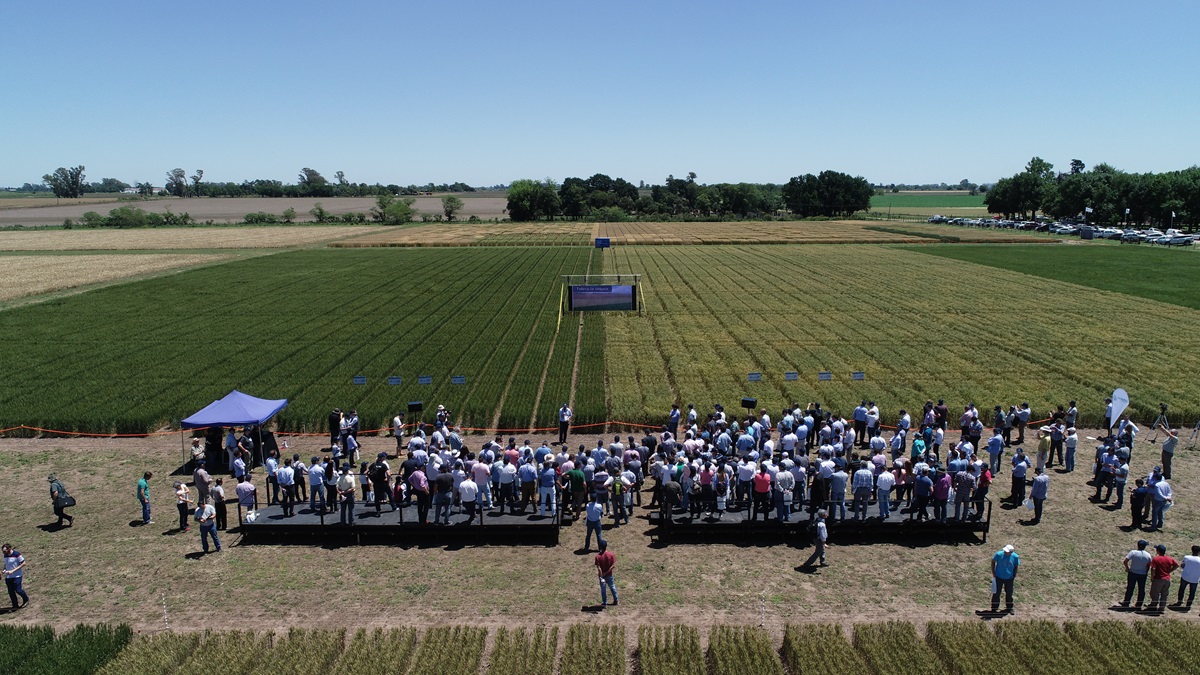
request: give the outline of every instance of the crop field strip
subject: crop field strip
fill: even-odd
[[[99,254],[95,255],[0,255],[0,302],[88,285],[115,281],[131,277],[142,276],[228,259],[226,255],[183,254]]]
[[[390,229],[382,226],[318,225],[279,225],[258,227],[204,227],[137,229],[12,230],[0,232],[0,251],[68,251],[111,250],[115,251],[280,248],[304,247]]]
[[[907,621],[856,625],[848,636],[838,624],[787,625],[781,647],[766,631],[745,626],[715,625],[703,646],[699,629],[689,626],[641,626],[636,647],[630,654],[622,626],[572,624],[561,644],[557,627],[499,627],[437,626],[428,628],[358,629],[351,638],[344,629],[292,629],[282,634],[239,631],[164,633],[134,637],[127,626],[83,625],[57,635],[48,627],[0,625],[0,664],[5,671],[43,675],[119,675],[206,675],[215,672],[237,675],[273,672],[302,675],[367,673],[473,675],[625,675],[799,675],[847,672],[880,675],[1015,675],[1019,673],[1077,675],[1127,675],[1153,664],[1154,672],[1169,675],[1196,672],[1200,626],[1189,621],[1159,619],[1135,622],[1100,621],[1092,623],[1009,620],[992,627],[976,622],[932,622],[922,635]]]
[[[600,223],[566,222],[542,223],[507,223],[460,225],[439,224],[390,229],[334,242],[330,246],[339,248],[403,247],[514,246],[589,246],[595,237],[608,237],[614,245],[815,244],[896,243],[935,243],[945,241],[974,242],[1015,242],[1042,243],[1056,240],[1046,236],[1017,232],[930,225],[919,223],[864,221],[747,221],[743,222],[646,222]]]
[[[973,400],[981,405],[1029,400],[1035,411],[1071,398],[1101,400],[1117,381],[1132,392],[1142,415],[1154,416],[1158,400],[1173,400],[1184,419],[1200,418],[1200,390],[1177,374],[1200,367],[1200,315],[1197,311],[970,264],[932,264],[919,252],[881,247],[623,247],[615,250],[611,272],[645,273],[646,315],[613,314],[606,317],[609,350],[608,375],[611,416],[628,421],[658,419],[676,399],[704,406],[748,395],[770,402],[821,400],[836,409],[850,409],[863,397],[877,400],[887,415],[930,398]],[[1140,322],[1149,313],[1157,318],[1154,349],[1132,341],[1124,327]],[[1068,296],[1072,301],[1052,311],[1036,300]],[[833,371],[835,382],[816,383],[816,371]],[[868,373],[865,383],[849,382],[852,369]],[[1025,299],[1026,307],[1007,312],[1010,298]],[[1098,423],[1094,410],[1080,417],[1084,425]],[[746,383],[747,372],[762,372],[762,382]],[[799,371],[798,381],[784,381],[784,371]],[[998,312],[992,298],[1004,299]]]
[[[1098,246],[1089,244],[1048,248],[1020,246],[978,246],[930,247],[918,249],[923,253],[946,259],[972,263],[1173,304],[1200,310],[1200,256],[1186,250],[1128,246]],[[1068,295],[1062,302],[1071,303]]]
[[[511,249],[500,250],[410,251],[303,251],[141,282],[0,314],[0,324],[18,330],[0,343],[21,344],[29,372],[37,372],[53,403],[33,400],[22,416],[34,416],[33,409],[64,411],[109,404],[89,421],[44,415],[42,425],[142,431],[192,409],[197,409],[223,393],[217,389],[239,385],[265,395],[288,396],[295,402],[280,417],[285,429],[315,428],[334,405],[356,405],[366,427],[386,424],[404,400],[440,401],[455,410],[464,426],[488,425],[522,346],[530,344],[502,413],[502,422],[527,424],[554,333],[560,274],[582,272],[589,249]],[[271,298],[268,321],[223,320],[228,307],[255,307],[260,298]],[[47,331],[42,338],[56,347],[37,355],[30,348],[30,330]],[[67,375],[91,370],[96,387],[79,387]],[[212,382],[210,390],[197,395],[181,384]],[[467,386],[449,384],[450,374],[468,375]],[[435,385],[417,385],[417,374],[435,376]],[[353,386],[350,379],[359,374],[369,375],[367,386]],[[140,418],[126,415],[130,400],[143,410]],[[387,375],[403,376],[402,386],[386,385]],[[74,318],[58,326],[46,325],[68,315]],[[211,320],[228,325],[217,335]]]

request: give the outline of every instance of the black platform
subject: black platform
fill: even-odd
[[[404,545],[438,545],[454,543],[553,545],[558,544],[559,520],[557,516],[541,516],[531,506],[525,514],[506,512],[502,515],[498,508],[475,515],[474,524],[466,525],[467,517],[459,506],[452,507],[448,525],[434,524],[435,507],[430,507],[427,524],[420,524],[416,505],[393,511],[385,503],[378,514],[373,506],[356,502],[353,525],[341,524],[339,512],[328,512],[322,515],[310,509],[308,503],[297,504],[292,517],[284,517],[280,505],[264,506],[257,510],[253,521],[248,520],[246,511],[239,508],[240,533],[252,541],[269,540],[275,543],[311,544],[333,539],[358,543],[382,543]]]
[[[779,521],[773,508],[765,521],[761,512],[754,519],[751,507],[729,509],[719,518],[709,513],[702,513],[697,519],[678,507],[673,511],[669,522],[664,511],[656,509],[648,514],[652,538],[660,542],[699,543],[752,540],[759,543],[771,540],[804,543],[811,541],[815,533],[815,520],[810,520],[807,504],[803,511],[791,514],[788,521]],[[870,502],[865,520],[855,519],[852,502],[845,502],[845,520],[831,502],[824,507],[829,513],[826,523],[829,539],[848,538],[863,540],[919,540],[926,542],[979,537],[986,544],[993,502],[985,498],[983,516],[977,520],[957,521],[953,519],[953,504],[949,504],[947,521],[943,523],[933,520],[933,506],[926,508],[931,520],[916,521],[909,506],[894,507],[886,520],[880,518],[877,503]]]

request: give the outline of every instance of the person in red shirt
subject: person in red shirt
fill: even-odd
[[[1166,545],[1158,544],[1155,548],[1157,555],[1152,558],[1150,565],[1151,586],[1150,595],[1150,601],[1147,611],[1152,611],[1160,614],[1164,613],[1171,582],[1171,573],[1179,567],[1178,561],[1166,555]]]
[[[607,542],[603,540],[599,542],[599,552],[595,557],[595,562],[598,572],[602,602],[602,606],[607,605],[607,591],[611,591],[613,599],[611,605],[615,607],[618,603],[618,599],[614,581],[615,556],[612,552],[607,550]]]

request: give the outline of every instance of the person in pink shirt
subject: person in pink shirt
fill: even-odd
[[[952,484],[952,477],[946,472],[939,471],[937,478],[934,482],[932,493],[934,505],[934,517],[938,522],[945,523],[947,519],[947,505],[949,494]]]

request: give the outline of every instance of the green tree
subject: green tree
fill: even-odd
[[[1075,175],[1082,173],[1085,169],[1085,165],[1083,161],[1078,159],[1072,159],[1070,163],[1070,174]]]
[[[142,182],[135,184],[138,190],[138,194],[146,198],[153,196],[154,190],[154,186],[148,182]]]
[[[85,168],[82,164],[78,166],[69,168],[59,167],[53,173],[42,176],[44,183],[52,190],[56,197],[68,197],[72,198],[81,196],[84,191],[84,174]]]
[[[186,172],[181,168],[175,168],[167,173],[164,190],[175,197],[185,197],[187,190],[187,183]]]
[[[310,168],[306,167],[301,170],[297,187],[298,191],[302,196],[325,197],[332,195],[332,189],[327,179],[322,176],[319,172]]]
[[[417,210],[413,207],[416,198],[410,197],[399,199],[390,194],[381,194],[376,197],[376,206],[371,209],[371,215],[372,219],[383,224],[394,225],[411,222],[417,214]]]
[[[200,196],[200,186],[204,174],[203,170],[197,169],[195,173],[190,178],[192,185],[192,195],[198,197]]]
[[[558,214],[560,209],[560,202],[558,194],[558,187],[552,179],[547,178],[543,182],[529,179],[516,180],[510,185],[507,196],[507,204],[510,217],[513,221],[529,221],[544,218],[552,218]]]
[[[114,178],[102,178],[101,181],[92,183],[87,186],[84,191],[94,193],[120,193],[131,185]]]
[[[290,224],[294,222],[297,214],[294,208],[289,207],[283,211],[282,218],[284,223]]]
[[[453,221],[456,213],[463,209],[465,205],[462,199],[452,195],[448,195],[441,199],[443,213],[448,221]]]

